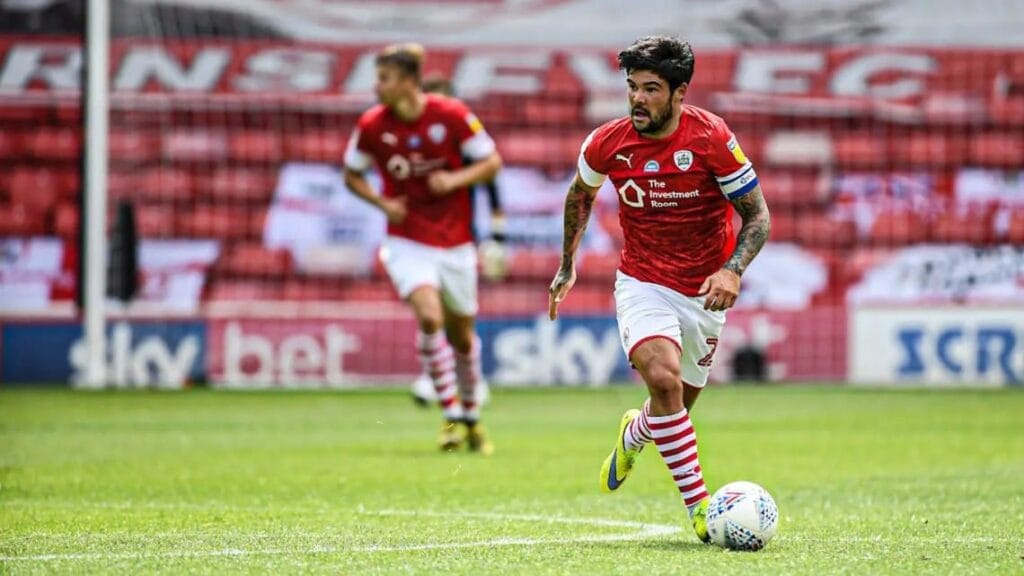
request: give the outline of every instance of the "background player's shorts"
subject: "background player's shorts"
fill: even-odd
[[[477,253],[474,245],[470,243],[450,248],[438,248],[400,237],[388,236],[381,245],[380,258],[391,281],[402,300],[408,298],[414,290],[422,286],[432,286],[439,289],[446,307],[459,314],[469,316],[477,314]]]
[[[675,342],[681,348],[681,378],[687,384],[697,387],[705,386],[718,339],[725,322],[725,311],[707,311],[703,307],[704,297],[689,297],[669,288],[653,283],[643,282],[621,272],[617,272],[614,292],[620,338],[628,359],[636,347],[652,338],[663,337]]]

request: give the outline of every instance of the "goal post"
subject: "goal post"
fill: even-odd
[[[85,230],[84,263],[84,304],[83,325],[87,354],[85,386],[89,388],[102,388],[106,377],[105,370],[106,280],[107,245],[106,228],[108,156],[109,98],[110,0],[87,0],[85,45],[86,53],[86,91],[83,97],[85,108],[85,130],[83,151],[85,156],[84,192],[85,196],[83,225]]]

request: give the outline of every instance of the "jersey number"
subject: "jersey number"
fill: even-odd
[[[698,361],[698,365],[704,367],[710,367],[713,361],[713,357],[716,351],[718,343],[718,338],[706,338],[706,343],[711,346],[711,351]]]

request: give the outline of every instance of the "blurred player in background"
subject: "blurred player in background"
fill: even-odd
[[[741,276],[766,241],[770,226],[769,212],[753,168],[722,118],[683,102],[695,65],[690,45],[673,38],[647,36],[618,54],[619,67],[626,72],[629,116],[611,121],[594,130],[582,145],[577,172],[565,203],[564,248],[560,267],[550,287],[549,315],[552,319],[576,280],[574,259],[600,185],[609,177],[619,193],[621,223],[625,240],[614,291],[621,342],[628,358],[645,382],[650,396],[640,410],[627,410],[620,422],[614,448],[604,463],[599,478],[602,491],[613,492],[623,484],[642,448],[653,441],[676,483],[699,539],[708,542],[706,519],[708,496],[698,459],[696,436],[688,414],[706,383],[726,313],[738,297]],[[738,236],[733,233],[731,218],[734,207],[743,219]]]
[[[477,242],[482,274],[489,280],[497,281],[503,278],[507,270],[507,259],[505,246],[506,234],[506,222],[501,203],[496,179],[491,179],[473,188],[485,190],[491,217],[489,238],[482,239],[475,229],[474,236]],[[437,397],[433,380],[425,370],[412,384],[411,391],[416,404],[426,407],[436,401]],[[452,84],[446,77],[439,75],[430,75],[423,80],[423,92],[451,97],[455,96]],[[489,402],[489,386],[485,378],[478,382],[477,399],[482,407]],[[479,196],[471,191],[474,213],[477,209]],[[470,163],[471,159],[464,159],[464,163]]]
[[[388,219],[387,235],[381,247],[381,260],[398,294],[411,305],[418,324],[417,349],[423,367],[429,373],[444,414],[440,443],[442,450],[454,450],[464,441],[458,424],[466,425],[465,438],[471,450],[489,455],[493,450],[480,422],[477,384],[481,378],[479,341],[474,330],[477,308],[477,254],[473,243],[470,186],[493,179],[502,164],[493,141],[467,107],[456,99],[422,93],[421,87],[422,47],[412,43],[391,46],[378,53],[376,91],[379,104],[362,114],[345,150],[345,184],[359,197],[379,208]],[[364,174],[375,162],[381,174],[384,188],[379,195],[368,182]]]

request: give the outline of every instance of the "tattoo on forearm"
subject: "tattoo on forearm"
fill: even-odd
[[[563,267],[571,263],[587,226],[592,209],[595,196],[581,186],[575,179],[565,201],[562,263]]]
[[[770,230],[770,215],[760,187],[751,192],[732,202],[735,208],[742,218],[743,223],[738,235],[736,249],[723,267],[741,276],[749,264],[759,252],[767,240]]]

